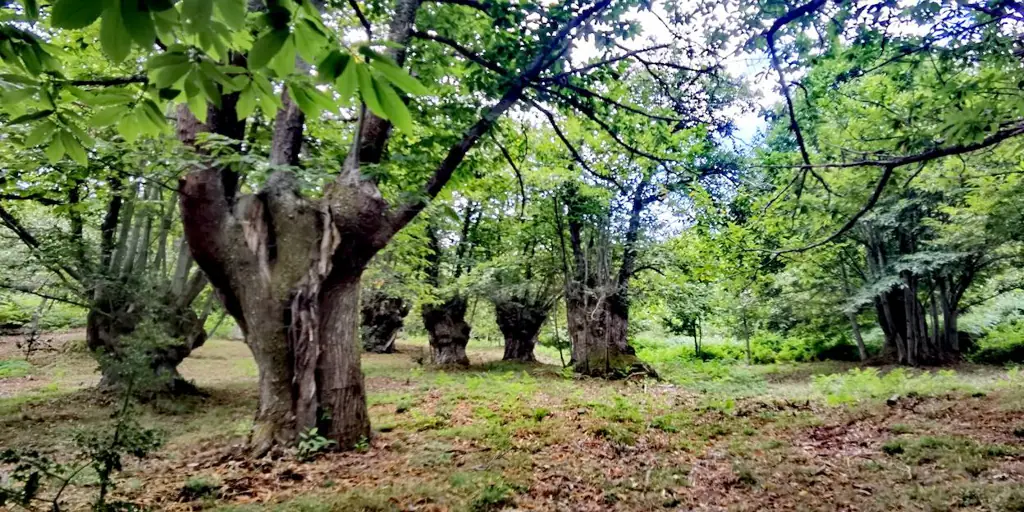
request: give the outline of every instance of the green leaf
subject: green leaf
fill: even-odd
[[[337,80],[345,70],[351,58],[349,54],[341,52],[337,50],[333,50],[317,65],[318,75],[321,81],[327,83],[331,83]]]
[[[103,11],[104,2],[96,0],[56,0],[51,11],[50,21],[52,26],[59,28],[70,29],[77,29],[86,27],[90,25],[99,18]]]
[[[404,131],[411,131],[413,127],[412,118],[408,108],[392,87],[384,81],[374,79],[373,83],[382,107],[386,113],[388,118],[395,126]]]
[[[155,70],[160,68],[189,62],[189,56],[180,52],[168,52],[162,54],[156,55],[150,58],[146,63],[146,67],[151,70]]]
[[[128,107],[122,104],[109,107],[102,110],[98,111],[91,117],[90,122],[94,127],[103,127],[112,125],[128,112]]]
[[[39,11],[38,4],[37,0],[22,0],[22,4],[30,20],[34,20],[38,19],[39,15]]]
[[[350,104],[356,90],[358,82],[356,69],[360,64],[354,60],[350,58],[344,70],[338,78],[335,84],[341,102],[346,105]]]
[[[54,110],[43,110],[20,116],[6,123],[7,126],[12,126],[26,123],[47,117],[54,113]]]
[[[255,110],[257,102],[256,95],[251,84],[244,87],[239,94],[236,106],[236,112],[239,120],[243,120],[249,117]]]
[[[111,91],[93,95],[87,102],[87,103],[93,106],[103,106],[114,105],[131,102],[134,96],[124,91]]]
[[[31,78],[15,74],[5,73],[0,75],[0,81],[1,81],[13,84],[30,85],[38,85],[39,82]]]
[[[303,57],[307,62],[315,62],[320,56],[326,48],[328,41],[327,37],[309,20],[303,20],[296,24],[294,36],[294,42],[299,55]]]
[[[88,156],[86,151],[82,145],[70,132],[62,131],[60,134],[60,138],[64,148],[65,153],[69,156],[76,162],[82,165],[86,165],[88,162]]]
[[[202,86],[197,73],[192,72],[185,80],[185,93],[187,97],[187,103],[189,108],[196,117],[202,122],[206,122],[207,108],[207,97],[199,92]]]
[[[132,43],[131,37],[125,28],[124,23],[121,17],[119,5],[121,0],[109,0],[113,2],[105,11],[101,21],[100,40],[103,49],[110,59],[116,62],[120,62],[124,60],[130,52]]]
[[[61,131],[53,137],[49,145],[44,149],[44,153],[52,164],[59,162],[65,153],[65,149],[62,140],[63,137],[60,136]]]
[[[153,83],[159,88],[167,88],[175,84],[191,70],[193,69],[192,63],[186,62],[181,64],[172,65],[161,68],[152,74]]]
[[[372,112],[381,117],[387,118],[387,115],[382,106],[375,90],[372,77],[366,67],[360,63],[356,63],[355,68],[359,95],[361,99]]]
[[[95,145],[95,140],[84,130],[74,123],[66,122],[66,127],[70,129],[77,139],[86,147],[91,147]]]
[[[215,6],[225,24],[233,30],[240,30],[244,28],[246,15],[246,0],[215,0]]]
[[[409,94],[418,95],[424,95],[429,94],[429,90],[424,86],[415,78],[410,75],[404,70],[396,66],[390,61],[375,58],[370,61],[370,65],[379,72],[386,77],[389,82]]]
[[[147,99],[142,102],[142,110],[147,119],[157,128],[161,131],[167,126],[167,120],[157,104],[151,100]]]
[[[141,133],[140,130],[139,113],[135,112],[130,115],[127,115],[121,118],[117,125],[117,131],[126,141],[133,142],[138,139]]]
[[[288,94],[295,102],[306,116],[313,118],[318,117],[320,113],[320,109],[317,105],[309,96],[305,88],[299,84],[293,84],[288,87]]]
[[[233,87],[234,83],[231,77],[228,76],[215,66],[211,61],[203,59],[200,64],[200,68],[204,75],[226,87]]]
[[[29,87],[27,88],[12,89],[2,95],[4,103],[10,105],[15,105],[31,97],[39,91],[39,88]]]
[[[274,90],[272,85],[268,79],[262,74],[257,74],[253,76],[253,83],[255,87],[254,91],[258,93],[263,111],[270,112],[282,106],[280,99]]]
[[[248,57],[248,63],[249,69],[259,69],[265,67],[282,48],[289,37],[289,32],[286,30],[274,30],[263,35],[256,40],[249,52]]]
[[[213,12],[213,4],[212,0],[183,0],[181,14],[190,22],[193,31],[198,32],[206,29],[210,22]]]
[[[33,147],[38,146],[50,139],[56,129],[56,124],[49,120],[45,120],[37,125],[33,129],[26,137],[24,143],[25,147]]]
[[[280,50],[271,61],[268,66],[271,69],[280,77],[285,77],[294,73],[296,65],[296,53],[294,40],[294,36],[288,38]]]
[[[218,107],[221,105],[221,93],[215,82],[207,75],[202,75],[202,74],[197,77],[199,81],[200,86],[211,103]]]
[[[153,44],[156,37],[155,29],[151,15],[148,11],[140,10],[137,0],[122,0],[121,5],[121,15],[128,32],[134,40],[141,48],[146,49],[150,48]]]

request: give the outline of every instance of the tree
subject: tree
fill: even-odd
[[[93,122],[115,124],[121,137],[162,136],[167,130],[163,115],[175,106],[178,138],[199,154],[179,185],[183,231],[194,258],[243,332],[260,368],[260,403],[250,443],[254,455],[294,442],[299,432],[314,428],[346,449],[370,434],[357,349],[358,299],[361,277],[367,263],[441,191],[468,154],[497,121],[522,101],[546,113],[545,104],[570,104],[580,96],[609,108],[645,112],[595,92],[630,61],[651,61],[661,55],[686,55],[686,49],[662,44],[627,51],[617,44],[638,32],[627,13],[642,2],[599,0],[582,4],[425,2],[401,0],[366,11],[356,1],[346,5],[290,0],[147,1],[116,6],[57,0],[48,11],[27,0],[18,8],[5,7],[10,16],[4,28],[15,43],[2,51],[3,64],[16,73],[5,84],[29,100],[5,109],[15,121],[40,126],[59,136],[28,145],[45,145],[53,158],[88,159],[89,141],[75,130],[85,120],[68,116],[68,106],[83,97]],[[352,129],[343,166],[308,187],[300,179],[305,144],[320,115]],[[54,32],[94,49],[99,42],[117,76],[79,75],[74,44],[60,51],[44,42],[31,25],[40,17]],[[262,131],[254,120],[273,117],[267,179],[247,179],[252,136]],[[588,37],[601,41],[599,56],[581,65],[569,61],[574,40]],[[437,102],[417,102],[415,96],[429,93],[404,68],[428,83],[437,84]],[[434,132],[418,141],[413,117]],[[360,28],[364,41],[346,46]],[[357,105],[342,111],[337,104],[354,99]],[[83,87],[102,89],[97,95],[80,93]],[[307,142],[319,150],[323,136]],[[387,38],[374,36],[383,24]]]
[[[395,341],[411,308],[413,299],[423,293],[425,284],[423,244],[410,234],[410,230],[405,230],[396,235],[395,241],[373,259],[364,277],[365,284],[361,298],[362,330],[363,347],[367,352],[382,353],[390,353],[395,351]]]
[[[87,308],[87,346],[97,356],[103,376],[101,387],[122,386],[116,366],[130,350],[146,352],[154,376],[146,382],[160,385],[153,390],[192,392],[195,388],[176,371],[179,363],[206,340],[205,321],[214,303],[210,295],[198,312],[194,307],[206,287],[205,275],[195,269],[186,244],[174,226],[176,194],[162,187],[167,165],[180,165],[172,149],[162,150],[153,145],[134,145],[121,143],[95,147],[95,157],[84,165],[66,160],[52,163],[39,150],[3,154],[5,173],[0,182],[4,204],[0,204],[0,224],[14,234],[45,273],[54,276],[38,287],[12,284],[5,285]],[[146,322],[156,323],[167,339],[149,347],[126,347],[124,339]],[[124,170],[134,168],[147,168],[151,174],[136,179]]]
[[[440,226],[441,220],[436,218],[429,219],[425,228],[427,251],[425,272],[430,290],[420,306],[423,324],[428,334],[431,363],[438,365],[450,365],[469,366],[469,361],[465,350],[470,338],[471,328],[466,318],[469,301],[465,286],[459,281],[470,272],[474,263],[475,229],[482,215],[480,205],[471,200],[463,199],[464,207],[461,214],[449,209],[447,219],[454,229],[446,230]]]

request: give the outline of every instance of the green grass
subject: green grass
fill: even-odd
[[[30,374],[32,370],[32,366],[29,362],[22,359],[5,359],[0,361],[0,378],[11,378],[22,377]]]
[[[907,503],[933,503],[976,500],[993,510],[1015,498],[1002,486],[985,483],[1020,457],[1014,429],[1024,427],[1016,419],[999,426],[1003,440],[972,441],[970,436],[909,406],[924,401],[947,407],[985,405],[987,413],[1011,416],[1024,408],[1019,396],[1024,383],[1018,371],[971,368],[954,374],[913,371],[847,371],[849,366],[829,362],[748,366],[741,362],[680,360],[659,362],[664,381],[622,382],[575,378],[553,365],[499,363],[500,347],[470,348],[471,368],[441,371],[416,363],[410,347],[396,355],[363,355],[369,410],[376,437],[360,453],[326,454],[306,463],[285,457],[253,465],[188,466],[243,444],[251,426],[256,400],[256,374],[247,348],[240,343],[214,339],[183,366],[183,373],[210,394],[205,398],[151,403],[141,408],[143,424],[161,427],[169,440],[156,467],[171,482],[163,494],[173,501],[187,499],[206,509],[248,511],[402,510],[419,507],[461,511],[540,508],[557,501],[569,508],[586,504],[631,510],[696,507],[689,494],[717,497],[740,494],[753,507],[766,505],[756,499],[773,493],[800,508],[815,508],[816,502],[793,491],[815,485],[832,453],[814,454],[815,447],[865,446],[876,452],[872,461],[842,466],[853,481],[876,485],[869,499],[839,484],[834,493],[852,492],[850,509],[875,510],[914,508]],[[62,359],[33,369],[43,387],[0,401],[0,437],[18,446],[43,446],[56,452],[80,429],[109,420],[110,404],[91,392],[64,385],[91,375],[91,366]],[[151,467],[129,467],[119,491],[138,498],[153,492]],[[263,505],[239,506],[229,502],[240,480],[261,486],[274,500]],[[894,394],[916,397],[894,420],[885,401]],[[284,467],[304,475],[302,480],[277,490],[280,480],[273,472]],[[860,424],[870,424],[854,442],[840,437]],[[936,472],[935,481],[907,480],[908,466],[915,477]],[[960,419],[959,425],[982,418],[974,413]],[[727,502],[713,501],[713,507],[729,508]]]

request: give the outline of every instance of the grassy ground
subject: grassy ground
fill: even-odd
[[[308,463],[289,457],[277,460],[247,460],[236,455],[251,424],[255,403],[256,368],[242,343],[214,339],[185,362],[183,372],[209,394],[208,398],[150,404],[143,409],[143,423],[161,427],[168,443],[153,457],[128,464],[117,493],[157,510],[311,511],[346,510],[673,510],[1024,510],[1024,375],[1013,369],[967,367],[939,372],[856,370],[852,365],[829,363],[749,367],[737,364],[659,361],[663,381],[613,382],[573,379],[557,365],[557,353],[542,352],[543,365],[502,364],[500,347],[470,348],[473,366],[467,371],[445,372],[422,367],[415,361],[423,346],[420,340],[400,344],[401,354],[363,356],[375,436],[359,453],[325,454]],[[89,356],[75,351],[47,354],[22,364],[9,344],[0,343],[0,389],[0,448],[38,449],[57,456],[69,451],[74,432],[109,421],[113,405],[90,389],[96,380]],[[90,489],[86,476],[72,498],[82,499]]]

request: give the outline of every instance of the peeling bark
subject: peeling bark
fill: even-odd
[[[191,170],[178,184],[184,231],[196,263],[205,272],[227,311],[240,327],[260,369],[260,405],[250,443],[251,455],[263,455],[276,447],[294,444],[300,431],[314,428],[346,450],[371,434],[358,353],[359,294],[361,274],[369,261],[440,192],[475,143],[521,98],[524,88],[562,55],[574,31],[611,3],[604,0],[580,13],[560,29],[514,80],[508,82],[506,91],[452,146],[413,200],[394,206],[386,205],[374,180],[363,173],[360,165],[381,160],[390,134],[387,122],[364,111],[353,145],[336,179],[325,185],[322,199],[308,201],[299,194],[292,172],[277,170],[257,194],[238,197],[239,174],[210,161]],[[179,110],[178,138],[194,147],[198,132],[207,131],[241,141],[246,124],[236,113],[237,94],[223,94],[220,107],[209,107],[205,127],[183,108]],[[466,362],[464,349],[470,330],[464,319],[465,303],[433,316],[436,333],[441,333],[437,361]],[[277,163],[294,162],[300,148],[301,112],[289,106],[287,95],[275,121],[271,160]],[[401,0],[392,15],[389,38],[393,55],[400,64],[414,23],[419,0]]]

